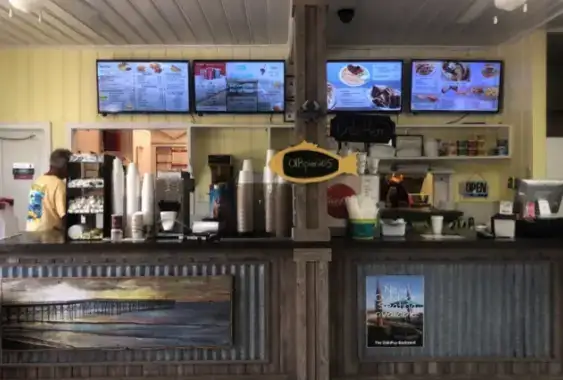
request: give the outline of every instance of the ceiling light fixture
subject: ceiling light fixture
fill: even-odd
[[[527,0],[494,0],[494,4],[497,9],[503,10],[509,12],[513,11],[518,8],[522,7],[526,5]]]
[[[10,6],[17,10],[21,11],[26,13],[37,12],[39,11],[42,5],[42,0],[9,0],[9,2]]]

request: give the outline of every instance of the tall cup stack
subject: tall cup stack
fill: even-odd
[[[283,178],[278,176],[276,179],[275,206],[275,233],[276,237],[290,237],[293,224],[293,193],[292,186],[288,183]]]
[[[126,212],[127,216],[126,227],[126,236],[131,237],[132,218],[135,213],[140,211],[140,186],[139,173],[135,164],[136,163],[131,162],[127,167],[126,184]]]
[[[112,241],[120,241],[123,237],[123,232],[124,224],[123,220],[125,213],[125,178],[122,161],[116,156],[113,161],[112,180],[112,220],[119,220],[119,222],[113,223],[112,221],[112,228],[110,232]]]
[[[268,164],[277,151],[269,149],[266,156],[266,166],[264,167],[263,176],[264,203],[265,219],[265,230],[267,234],[275,234],[276,230],[275,224],[276,220],[275,197],[276,181],[276,175],[271,170]]]
[[[254,204],[254,174],[251,160],[247,159],[244,160],[242,169],[239,173],[237,187],[237,232],[240,234],[248,234],[254,232],[254,212],[253,208]]]

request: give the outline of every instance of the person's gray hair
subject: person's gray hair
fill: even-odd
[[[70,150],[66,149],[56,149],[51,153],[50,158],[50,166],[55,169],[64,169],[67,165],[70,160],[72,153]]]

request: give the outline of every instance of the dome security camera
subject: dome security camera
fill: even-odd
[[[351,8],[342,8],[337,11],[337,14],[339,18],[342,23],[347,24],[351,22],[354,19],[355,15],[355,10]]]

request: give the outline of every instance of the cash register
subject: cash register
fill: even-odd
[[[516,237],[537,238],[553,238],[561,236],[563,232],[563,209],[562,205],[563,195],[563,180],[549,180],[521,179],[516,181],[513,211],[517,215],[516,228]]]

